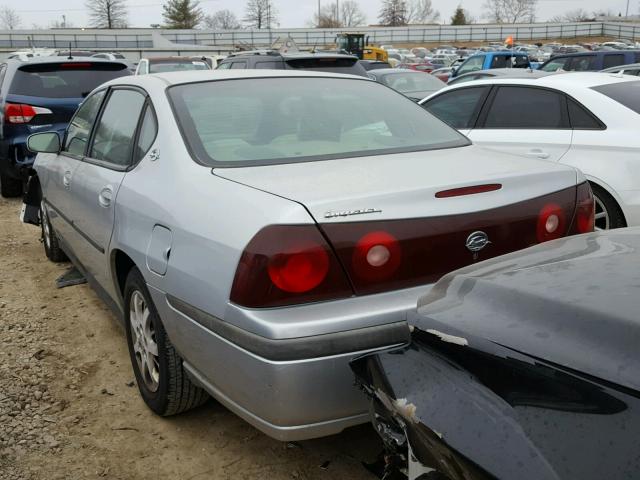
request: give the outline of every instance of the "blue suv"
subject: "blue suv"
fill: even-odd
[[[469,57],[452,73],[451,78],[454,78],[460,75],[476,71],[500,68],[532,68],[528,55],[524,52],[497,51],[495,52],[486,52],[475,54]]]
[[[89,58],[40,57],[26,62],[15,60],[8,60],[0,65],[0,192],[3,197],[12,197],[21,195],[35,156],[26,149],[26,139],[31,134],[46,131],[57,131],[63,136],[67,125],[75,111],[86,95],[101,84],[114,78],[131,74],[126,64],[120,62]]]

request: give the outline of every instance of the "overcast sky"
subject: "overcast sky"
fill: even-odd
[[[35,25],[47,27],[55,18],[61,20],[63,14],[76,27],[85,26],[88,21],[86,10],[84,6],[85,0],[0,0],[0,6],[6,5],[17,11],[21,18],[23,28],[31,28]],[[625,11],[627,0],[538,0],[538,19],[544,20],[567,11],[582,8],[588,11],[603,8],[610,9],[616,13]],[[273,0],[279,12],[280,26],[284,28],[304,27],[317,9],[318,0]],[[162,23],[162,0],[127,0],[129,7],[129,22],[132,27],[147,27],[155,23]],[[245,0],[200,0],[201,7],[208,14],[220,9],[229,9],[242,19],[245,4]],[[358,0],[367,17],[367,22],[371,24],[376,23],[381,0]],[[456,0],[432,0],[435,7],[441,14],[441,20],[448,22],[457,4]],[[461,0],[460,4],[477,18],[481,17],[483,0]],[[640,0],[629,0],[629,14],[639,14]],[[329,3],[329,0],[321,0],[322,3]]]

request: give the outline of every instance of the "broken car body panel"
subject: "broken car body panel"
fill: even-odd
[[[409,320],[413,329],[411,345],[355,360],[352,365],[360,383],[373,399],[374,423],[380,433],[391,430],[404,433],[404,439],[384,442],[405,453],[407,439],[416,462],[454,479],[634,479],[640,471],[640,459],[635,438],[640,425],[639,356],[632,353],[640,338],[640,319],[638,315],[640,229],[629,229],[583,235],[545,244],[469,267],[445,276],[419,303],[418,314]]]

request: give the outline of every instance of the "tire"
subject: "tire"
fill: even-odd
[[[23,184],[21,180],[15,179],[10,177],[5,174],[0,173],[0,194],[5,198],[12,198],[21,196],[23,193]]]
[[[602,230],[620,228],[627,226],[622,211],[614,198],[605,190],[597,185],[590,183],[595,198],[596,206],[596,217],[595,222],[597,230]]]
[[[50,261],[58,263],[68,261],[68,258],[61,248],[57,237],[50,222],[50,220],[43,201],[40,202],[40,216],[41,236],[46,256]]]
[[[205,391],[192,383],[183,366],[183,362],[172,345],[161,322],[140,271],[134,267],[127,276],[124,293],[125,305],[125,324],[127,341],[132,365],[140,393],[147,406],[158,415],[167,416],[178,414],[204,404],[209,397]]]

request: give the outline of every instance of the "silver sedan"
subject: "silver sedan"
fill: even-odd
[[[354,356],[408,340],[407,313],[429,286],[450,270],[540,242],[593,229],[593,200],[581,173],[570,167],[485,151],[405,97],[368,79],[311,72],[227,71],[171,73],[122,78],[99,87],[86,98],[61,139],[55,132],[31,135],[28,148],[39,153],[26,199],[27,208],[39,207],[46,256],[57,262],[69,257],[125,324],[132,363],[141,395],[151,409],[162,416],[178,413],[203,403],[209,394],[264,432],[278,439],[300,439],[336,433],[348,426],[368,421],[366,400],[354,386],[348,363]]]

